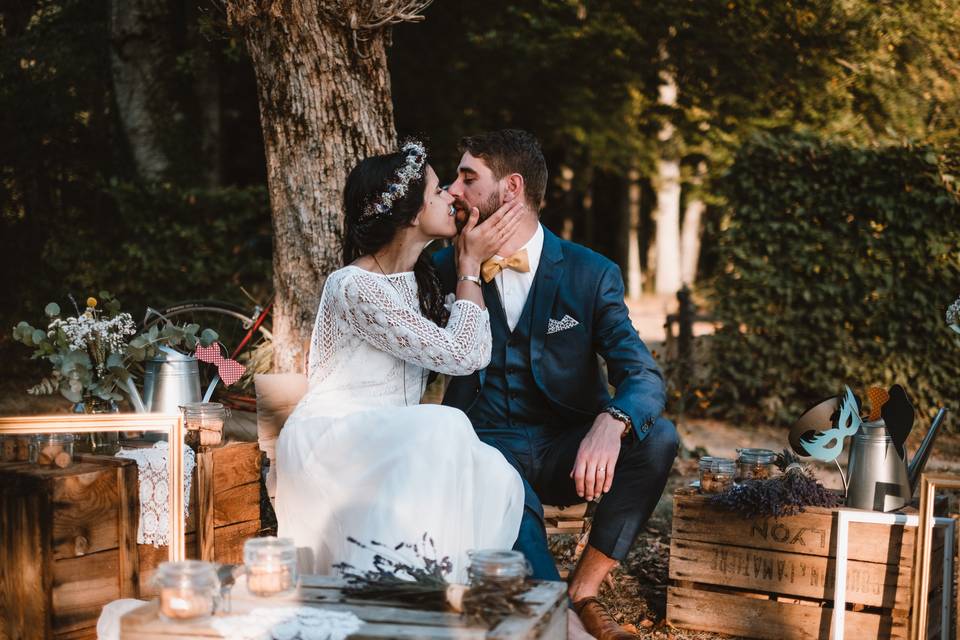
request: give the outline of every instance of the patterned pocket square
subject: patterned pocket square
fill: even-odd
[[[570,329],[580,324],[578,321],[569,315],[565,315],[561,320],[557,320],[550,318],[548,320],[547,335]]]

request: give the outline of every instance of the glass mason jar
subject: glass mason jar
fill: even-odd
[[[294,591],[298,585],[297,553],[293,539],[271,537],[251,538],[245,542],[243,554],[248,591],[254,595],[264,597],[288,594]]]
[[[34,436],[29,460],[41,466],[63,468],[69,467],[72,463],[74,448],[75,436],[71,434],[44,434]]]
[[[33,436],[22,436],[6,435],[0,437],[0,462],[30,462]]]
[[[531,567],[523,554],[518,551],[493,549],[469,551],[468,556],[470,561],[468,572],[470,586],[497,586],[508,591],[518,591],[522,589],[527,578],[531,572]]]
[[[219,596],[220,584],[215,567],[212,563],[194,560],[178,562],[165,562],[160,564],[154,578],[160,594],[160,616],[167,621],[194,621],[208,617],[215,612]]]
[[[187,404],[182,407],[184,418],[184,426],[186,430],[185,442],[195,448],[200,445],[206,446],[219,444],[221,442],[224,424],[229,412],[221,403],[207,402],[196,402]]]
[[[702,456],[699,461],[700,492],[707,494],[721,493],[733,485],[735,472],[735,463],[732,459],[709,456]]]
[[[772,477],[776,470],[776,453],[767,449],[745,448],[738,449],[737,470],[736,481],[753,480],[762,480]]]

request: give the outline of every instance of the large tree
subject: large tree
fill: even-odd
[[[342,189],[348,172],[360,158],[392,149],[395,137],[386,52],[392,23],[416,19],[429,0],[336,1],[296,0],[226,0],[228,20],[241,29],[256,73],[274,231],[274,283],[276,298],[274,321],[274,367],[279,371],[302,371],[325,276],[341,265]]]

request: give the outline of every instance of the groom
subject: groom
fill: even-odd
[[[505,202],[521,198],[527,205],[515,233],[505,239],[497,256],[483,264],[480,286],[490,315],[493,343],[491,362],[484,370],[451,380],[443,401],[466,412],[481,440],[501,451],[522,477],[525,488],[525,508],[516,546],[529,559],[536,579],[561,580],[547,545],[542,504],[566,505],[603,498],[596,510],[588,546],[570,579],[569,594],[574,607],[590,634],[603,639],[633,638],[615,622],[596,598],[603,579],[627,554],[660,498],[679,443],[674,425],[660,416],[666,399],[662,374],[629,320],[620,270],[613,262],[584,247],[558,238],[538,222],[547,180],[546,164],[536,138],[521,130],[503,130],[464,138],[457,179],[448,189],[464,208],[477,207],[482,221]],[[456,273],[452,248],[435,255],[444,293],[455,291],[459,276],[476,275]],[[599,365],[598,355],[606,362],[607,377]],[[616,390],[612,398],[608,391],[607,378]]]

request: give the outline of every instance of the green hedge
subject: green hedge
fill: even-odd
[[[918,409],[918,418],[932,414],[940,404],[960,410],[960,339],[945,323],[945,310],[960,294],[960,204],[953,172],[960,163],[958,149],[948,151],[908,145],[871,148],[859,148],[794,134],[779,136],[764,134],[745,145],[719,187],[728,204],[717,233],[717,272],[707,290],[714,317],[724,325],[709,343],[709,380],[704,385],[701,406],[726,417],[742,417],[758,410],[775,423],[791,422],[811,402],[839,391],[845,383],[863,396],[866,386],[903,383]]]

